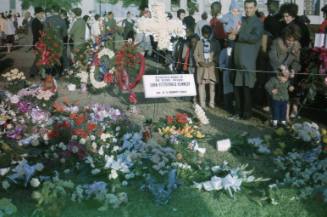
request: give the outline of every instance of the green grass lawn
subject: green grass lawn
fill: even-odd
[[[141,184],[137,182],[131,182],[130,186],[121,190],[128,192],[128,203],[116,209],[111,208],[103,213],[96,210],[100,205],[93,202],[78,204],[68,202],[61,216],[66,217],[109,217],[120,216],[127,217],[131,216],[136,217],[182,217],[186,216],[191,217],[251,217],[255,216],[262,217],[327,217],[327,206],[314,198],[310,200],[301,200],[297,199],[297,192],[292,189],[280,189],[275,192],[274,197],[278,203],[277,206],[267,202],[258,203],[259,198],[258,191],[268,188],[260,186],[248,188],[244,187],[241,192],[235,194],[235,198],[231,198],[226,192],[203,192],[185,185],[180,186],[172,195],[171,200],[165,205],[156,205],[151,194],[148,192],[141,191],[139,187]],[[256,159],[234,156],[229,153],[218,153],[207,143],[208,153],[203,159],[211,160],[218,163],[226,160],[232,165],[238,165],[241,163],[249,163],[250,167],[255,169],[257,177],[273,177],[273,166],[269,159]],[[4,197],[12,198],[14,203],[18,208],[18,213],[14,216],[21,217],[29,217],[34,208],[34,202],[31,198],[31,191],[23,189],[14,189],[14,188],[7,193],[1,192],[0,197]],[[84,175],[75,173],[62,178],[75,180],[75,183],[91,183],[93,179]]]
[[[105,212],[99,212],[94,204],[67,204],[61,216],[66,217],[103,217],[120,216],[127,217],[131,216],[136,217],[182,217],[186,216],[191,217],[251,217],[255,216],[266,217],[326,217],[326,206],[315,201],[300,201],[293,199],[296,194],[293,190],[288,189],[280,190],[278,194],[279,198],[279,205],[272,205],[268,204],[261,206],[251,199],[250,192],[244,191],[236,195],[235,199],[231,198],[226,194],[221,192],[215,193],[200,192],[194,189],[186,187],[182,187],[173,193],[172,198],[167,205],[161,206],[155,205],[150,194],[142,192],[138,189],[134,188],[128,188],[129,203],[117,209],[110,209]],[[33,208],[29,194],[23,193],[14,197],[14,202],[18,205],[19,213],[14,216],[27,217]]]

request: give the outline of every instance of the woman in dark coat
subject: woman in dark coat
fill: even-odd
[[[303,48],[308,48],[310,44],[311,41],[310,36],[310,32],[307,26],[298,16],[298,7],[296,4],[292,3],[286,3],[282,5],[280,9],[280,12],[282,15],[284,23],[284,28],[289,25],[293,24],[297,25],[300,29],[301,36],[300,40],[299,40],[302,47]]]

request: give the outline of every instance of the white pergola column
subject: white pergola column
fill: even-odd
[[[205,5],[205,1],[203,0],[198,0],[197,2],[200,15],[201,14],[206,11]]]
[[[187,0],[180,0],[180,5],[179,5],[181,9],[187,10],[188,9],[187,4]]]
[[[166,0],[164,1],[165,7],[165,11],[167,12],[171,12],[171,0]],[[152,10],[151,7],[151,5],[153,5],[157,3],[162,4],[162,1],[158,0],[149,0],[148,3],[149,9]]]

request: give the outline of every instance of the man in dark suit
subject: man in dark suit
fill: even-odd
[[[32,25],[31,25],[33,37],[33,49],[35,49],[35,46],[36,44],[39,40],[41,36],[41,32],[43,31],[43,24],[45,17],[45,13],[42,7],[36,7],[35,10],[35,17],[32,21]],[[36,75],[37,71],[36,63],[36,59],[35,59],[31,68],[30,73],[30,77],[34,77]]]
[[[234,56],[234,62],[236,70],[234,83],[235,89],[234,89],[236,105],[236,111],[240,118],[247,119],[251,118],[252,114],[251,90],[254,86],[256,82],[256,61],[260,47],[262,35],[264,30],[263,25],[259,18],[255,15],[257,8],[257,4],[256,0],[245,0],[244,4],[245,12],[245,16],[242,21],[242,26],[238,31],[236,30],[229,34],[229,40],[235,41]]]
[[[36,7],[35,10],[35,17],[32,21],[32,25],[31,25],[33,37],[33,45],[35,45],[38,41],[41,35],[41,33],[43,30],[43,24],[45,17],[45,13],[42,7]]]
[[[279,12],[279,0],[268,0],[267,3],[268,15],[264,22],[264,28],[265,32],[269,34],[268,36],[272,41],[280,35],[281,28],[283,27],[281,22],[282,18],[281,14]]]
[[[52,15],[45,20],[45,26],[46,28],[50,28],[55,31],[57,37],[61,39],[62,41],[67,35],[67,29],[66,22],[59,16],[60,9],[58,6],[54,5],[52,8],[51,13],[52,11]]]
[[[59,13],[60,13],[60,8],[56,5],[54,5],[51,10],[52,15],[51,16],[46,18],[45,23],[45,27],[47,32],[50,28],[53,31],[56,37],[57,38],[63,42],[60,44],[62,52],[61,59],[61,66],[56,66],[55,74],[62,75],[64,62],[67,63],[67,54],[64,54],[64,51],[68,52],[66,51],[68,50],[64,50],[64,40],[66,36],[67,38],[67,27],[66,23],[61,17]]]

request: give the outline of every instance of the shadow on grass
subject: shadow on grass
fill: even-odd
[[[324,217],[326,216],[327,204],[320,202],[323,200],[315,198],[301,201],[295,199],[298,195],[298,191],[294,189],[286,187],[285,189],[279,189],[279,208],[275,208],[277,211],[283,205],[287,210],[281,210],[284,216],[301,216]],[[227,153],[216,153],[216,155],[225,160],[234,159],[237,164],[248,164],[250,169],[254,169],[256,177],[271,178],[271,181],[261,185],[258,189],[248,190],[248,192],[244,193],[249,199],[254,201],[252,197],[257,197],[262,196],[260,188],[267,190],[270,183],[275,183],[278,178],[278,174],[274,171],[275,169],[272,156],[244,155],[239,155]],[[272,129],[265,127],[258,127],[254,124],[249,125],[247,121],[233,121],[216,115],[215,112],[209,111],[207,114],[209,120],[216,120],[210,124],[216,131],[208,141],[209,145],[216,149],[215,145],[217,140],[229,138],[233,139],[233,136],[237,136],[236,132],[246,132],[253,137],[266,135],[272,133]],[[274,206],[267,204],[262,209],[271,210]],[[276,213],[274,216],[281,216]]]
[[[13,59],[9,58],[3,58],[7,56],[3,54],[0,54],[0,73],[6,72],[4,71],[6,70],[12,66],[13,66],[14,62]]]
[[[185,217],[183,216],[192,217],[205,217],[222,216],[215,213],[214,209],[210,209],[208,206],[208,201],[214,200],[214,195],[207,193],[204,194],[194,189],[186,188],[182,187],[177,189],[172,195],[171,200],[165,205],[156,205],[152,196],[150,193],[141,191],[137,186],[132,183],[132,187],[124,189],[128,194],[128,203],[116,209],[110,208],[106,211],[101,212],[97,210],[101,205],[93,201],[85,202],[80,204],[69,201],[66,202],[65,207],[62,211],[60,217],[118,217]],[[32,191],[23,189],[16,189],[6,197],[13,198],[13,203],[17,205],[18,212],[14,217],[30,217],[35,207],[35,203],[31,198]],[[2,197],[7,195],[0,195]]]

